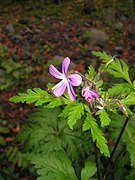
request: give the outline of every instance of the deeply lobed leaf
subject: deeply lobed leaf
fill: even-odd
[[[92,54],[101,59],[102,59],[103,62],[107,64],[102,66],[104,66],[104,68],[102,69],[106,70],[112,75],[117,78],[122,78],[128,82],[128,83],[132,85],[132,83],[129,77],[129,69],[126,63],[122,60],[120,60],[117,58],[113,59],[115,58],[109,55],[106,52],[102,51],[104,52],[96,51],[92,51]]]
[[[49,108],[53,108],[63,105],[69,104],[70,102],[68,99],[62,96],[58,98],[53,98],[53,102],[52,100],[47,106]]]
[[[97,170],[96,165],[96,163],[89,160],[86,160],[85,162],[85,166],[86,167],[82,168],[81,175],[81,180],[90,180],[94,174],[95,174]]]
[[[109,157],[110,155],[107,144],[107,140],[104,138],[103,133],[98,127],[98,126],[95,120],[92,115],[93,114],[87,113],[87,116],[83,125],[83,131],[89,130],[90,128],[91,132],[93,141],[96,142],[97,147],[101,150],[99,151],[104,154],[104,155]]]
[[[117,95],[123,93],[121,94],[127,95],[131,92],[132,88],[132,86],[128,83],[123,83],[119,84],[114,84],[110,89],[109,87],[108,93],[111,95]]]
[[[73,127],[80,118],[81,120],[81,117],[84,113],[84,108],[82,103],[75,102],[73,105],[73,106],[70,107],[70,112],[68,114],[68,124],[71,129],[73,128]]]
[[[62,151],[66,152],[71,159],[76,160],[84,155],[84,151],[85,153],[89,153],[91,144],[90,143],[89,136],[90,135],[85,132],[80,131],[80,124],[78,128],[77,126],[72,130],[68,127],[67,123],[67,119],[58,117],[61,111],[61,108],[48,109],[46,108],[39,108],[37,112],[32,113],[27,120],[27,123],[26,123],[22,126],[21,131],[17,136],[17,139],[22,141],[25,147],[25,149],[28,153],[32,148],[32,152],[37,153],[42,153],[44,154],[48,152],[58,151]],[[76,153],[76,149],[77,147],[78,151]]]
[[[106,111],[104,110],[106,109],[100,109],[102,110],[97,111],[96,115],[99,115],[101,124],[101,127],[104,127],[110,124],[111,120],[108,115]]]
[[[46,179],[65,180],[69,179],[70,180],[77,180],[77,178],[76,176],[70,160],[64,153],[60,152],[54,152],[50,153],[45,154],[47,155],[42,155],[42,157],[39,153],[38,155],[33,154],[29,154],[26,156],[35,166],[37,170],[37,172],[39,176],[37,179],[40,180]]]
[[[34,103],[35,103],[36,106],[40,106],[44,103],[49,102],[52,100],[52,96],[50,94],[43,90],[39,88],[35,88],[32,90],[33,89],[29,89],[28,88],[27,93],[19,93],[19,94],[12,97],[10,97],[9,101],[10,99],[10,101],[15,103],[22,102],[22,103],[26,102],[27,104]]]
[[[131,92],[126,98],[121,100],[121,103],[124,105],[135,105],[135,92]]]

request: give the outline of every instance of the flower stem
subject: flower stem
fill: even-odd
[[[105,169],[103,173],[102,178],[104,180],[108,174],[110,170],[112,163],[111,165],[112,161],[112,160],[117,148],[121,138],[123,134],[128,122],[130,118],[130,116],[126,117],[126,118],[123,125],[118,137],[118,138],[112,152],[110,156],[109,161],[108,161]],[[134,105],[133,107],[132,105],[131,110],[133,110]]]
[[[88,79],[82,74],[77,71],[73,72],[77,74],[78,74],[86,81],[91,84],[92,84],[94,90],[96,90],[96,84],[92,81]]]

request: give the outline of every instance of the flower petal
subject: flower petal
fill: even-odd
[[[49,70],[50,74],[56,78],[61,79],[63,79],[65,76],[60,72],[52,65],[50,65]]]
[[[80,75],[76,74],[69,74],[68,77],[68,81],[71,86],[79,86],[82,82],[82,77]]]
[[[88,95],[90,96],[85,96],[85,100],[88,102],[91,102],[92,100],[92,96]]]
[[[89,88],[89,86],[85,86],[87,87],[83,87],[82,90],[81,94],[85,99],[87,102],[91,102],[93,97],[92,98],[92,94]]]
[[[89,86],[86,86],[82,88],[81,94],[84,98],[86,94],[88,92],[90,92],[90,90]]]
[[[70,62],[70,60],[67,56],[66,59],[65,57],[62,63],[62,73],[65,74],[67,73]]]
[[[69,84],[67,84],[68,93],[70,97],[70,98],[73,102],[76,98],[75,92],[74,91],[71,85]]]
[[[82,88],[81,95],[84,97],[87,102],[91,102],[94,97],[95,102],[97,99],[98,97],[99,99],[99,94],[94,90],[90,90],[90,87],[88,86],[86,86]]]
[[[55,96],[58,97],[59,97],[64,94],[65,90],[66,90],[67,82],[63,80],[61,81],[56,85],[52,88],[52,90]]]
[[[99,95],[96,91],[92,90],[89,92],[91,93],[93,97],[98,98],[99,98]]]

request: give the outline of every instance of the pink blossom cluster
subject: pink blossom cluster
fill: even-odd
[[[54,93],[53,94],[57,97],[59,97],[63,95],[66,89],[67,88],[70,99],[73,101],[77,98],[76,97],[73,87],[74,86],[80,86],[82,82],[82,77],[80,73],[78,75],[77,73],[71,74],[67,74],[69,65],[70,63],[70,59],[67,57],[63,59],[62,66],[62,72],[58,71],[53,65],[50,65],[49,70],[50,74],[56,78],[61,80],[60,81],[58,84],[56,84],[52,89],[48,90]],[[104,102],[103,99],[101,99],[98,93],[94,90],[90,89],[90,86],[84,86],[82,89],[81,93],[82,97],[84,97],[85,100],[90,103],[94,99],[95,103],[97,99],[100,98],[100,103],[103,107],[104,106]]]

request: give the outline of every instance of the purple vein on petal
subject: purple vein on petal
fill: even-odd
[[[70,60],[67,56],[66,59],[65,57],[62,63],[62,73],[65,74],[67,73],[70,62]]]
[[[64,75],[60,72],[52,65],[50,65],[49,70],[50,74],[56,78],[61,79],[65,78],[64,77]]]
[[[79,86],[82,82],[82,77],[80,75],[76,74],[69,74],[68,77],[69,83],[73,86]]]
[[[71,85],[69,84],[67,85],[68,93],[69,95],[71,100],[73,101],[77,98],[76,97],[75,93]]]
[[[90,91],[93,97],[98,98],[99,98],[99,95],[96,91],[92,90]]]
[[[57,98],[58,97],[59,97],[64,94],[67,84],[68,83],[64,80],[61,81],[56,85],[52,88],[53,92]]]

